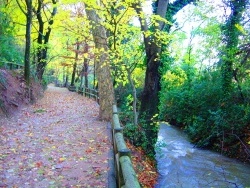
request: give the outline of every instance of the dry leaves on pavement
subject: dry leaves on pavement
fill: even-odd
[[[27,188],[60,187],[106,187],[108,178],[108,152],[111,147],[110,140],[108,136],[107,122],[98,121],[98,106],[95,101],[86,98],[76,93],[69,92],[68,89],[49,86],[43,98],[33,105],[24,108],[13,117],[0,119],[0,187],[23,187]]]

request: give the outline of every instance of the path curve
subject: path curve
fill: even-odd
[[[98,104],[94,101],[72,92],[70,92],[65,88],[59,88],[49,85],[45,92],[44,97],[35,104],[24,108],[13,117],[0,119],[0,187],[36,188],[59,187],[107,187],[108,183],[108,154],[111,148],[111,143],[106,122],[98,120]]]

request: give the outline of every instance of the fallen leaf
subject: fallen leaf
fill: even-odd
[[[60,159],[59,157],[59,162],[62,162],[66,160],[66,158],[65,157],[61,157]]]
[[[35,165],[38,169],[39,168],[41,167],[43,163],[40,161],[38,163],[37,161]]]

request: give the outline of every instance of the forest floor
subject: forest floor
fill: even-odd
[[[98,105],[95,101],[86,98],[76,93],[70,92],[65,88],[59,88],[49,85],[42,98],[32,105],[25,106],[12,116],[8,117],[0,116],[0,187],[23,187],[27,188],[60,187],[107,187],[108,181],[109,165],[108,167],[109,152],[112,147],[109,136],[107,122],[98,120]]]

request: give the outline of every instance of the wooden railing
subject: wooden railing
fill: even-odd
[[[2,61],[0,61],[4,63],[4,68],[12,70],[15,69],[21,69],[25,66],[24,65],[13,62]]]
[[[83,86],[83,87],[78,89],[78,93],[79,93],[85,96],[85,97],[94,98],[99,104],[99,95],[98,90],[94,89],[86,88],[88,87]]]
[[[99,95],[98,90],[94,89],[91,89],[84,86],[77,89],[77,87],[75,86],[68,86],[69,91],[77,92],[76,91],[76,89],[78,93],[85,96],[85,97],[94,98],[99,104]],[[57,80],[55,83],[55,86],[58,87],[64,87],[64,83],[63,85],[60,81]]]
[[[112,124],[113,132],[112,130],[113,138],[114,150],[115,160],[116,178],[118,187],[121,188],[139,188],[140,186],[138,179],[133,167],[130,157],[130,151],[127,147],[125,142],[124,139],[122,131],[123,130],[120,124],[116,105],[113,105],[113,120]]]

